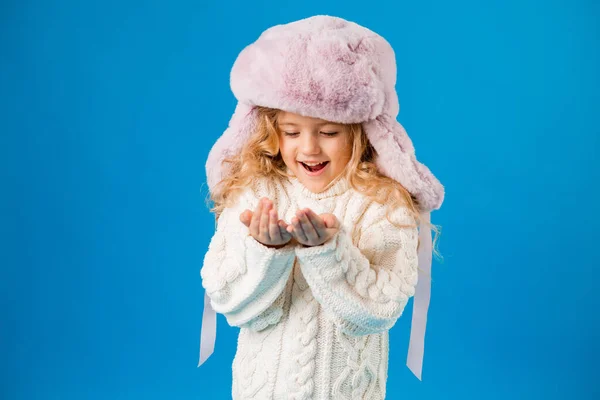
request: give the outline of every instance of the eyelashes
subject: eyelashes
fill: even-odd
[[[339,133],[337,132],[321,132],[319,133],[326,135],[324,136],[333,137],[335,136]],[[299,135],[299,132],[283,132],[286,136],[295,137]]]

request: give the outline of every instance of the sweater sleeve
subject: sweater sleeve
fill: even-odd
[[[344,333],[354,336],[358,336],[382,332],[390,329],[401,315],[410,297],[414,295],[418,277],[418,231],[406,208],[400,208],[391,213],[396,217],[401,217],[399,222],[414,226],[399,228],[393,225],[383,216],[363,230],[357,247],[353,244],[348,230],[344,227],[332,238],[321,246],[295,248],[302,272],[314,295],[329,316]]]
[[[291,243],[279,249],[266,247],[249,235],[249,230],[239,219],[239,214],[246,208],[252,209],[256,205],[243,203],[239,206],[224,209],[219,219],[216,231],[212,238],[200,272],[203,286],[215,311],[224,315],[229,325],[260,330],[277,323],[281,317],[285,290],[295,259],[294,247]]]

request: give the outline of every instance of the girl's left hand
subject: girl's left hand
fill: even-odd
[[[308,208],[296,211],[296,217],[292,217],[292,223],[288,225],[286,229],[293,237],[297,242],[307,246],[317,246],[323,244],[336,234],[340,228],[340,223],[334,214],[322,214],[318,215]]]

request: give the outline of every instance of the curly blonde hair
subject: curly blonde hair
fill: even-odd
[[[222,162],[229,164],[229,174],[217,184],[209,194],[211,200],[214,205],[210,210],[218,218],[224,208],[232,206],[244,189],[253,184],[256,177],[268,177],[267,182],[271,183],[276,179],[289,179],[286,166],[279,150],[279,139],[278,116],[281,110],[258,106],[252,111],[258,114],[258,121],[250,137],[239,154],[227,158]],[[360,123],[345,125],[349,132],[352,149],[351,158],[342,173],[351,187],[379,204],[387,205],[386,218],[396,227],[416,227],[422,224],[427,226],[435,232],[433,247],[434,254],[441,259],[436,247],[441,228],[421,219],[418,201],[402,184],[380,173],[375,163],[377,153],[370,143]],[[391,212],[402,206],[406,207],[414,219],[415,225],[398,224],[390,219]]]

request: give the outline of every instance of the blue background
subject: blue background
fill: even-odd
[[[238,53],[267,27],[318,14],[336,15],[359,23],[385,36],[397,52],[400,120],[414,141],[419,159],[428,165],[446,187],[446,202],[431,217],[444,228],[439,245],[445,261],[436,263],[422,383],[405,366],[412,303],[392,331],[387,398],[434,399],[585,399],[600,398],[597,361],[600,355],[597,245],[599,164],[594,153],[599,150],[599,2],[590,1],[326,1],[275,1],[226,2],[108,1],[4,1],[0,7],[0,94],[1,260],[0,398],[10,399],[230,399],[232,362],[238,333],[219,315],[216,351],[203,367],[196,369],[203,294],[199,272],[213,229],[213,218],[205,206],[206,187],[204,165],[209,149],[226,127],[236,102],[229,88],[229,72]]]

